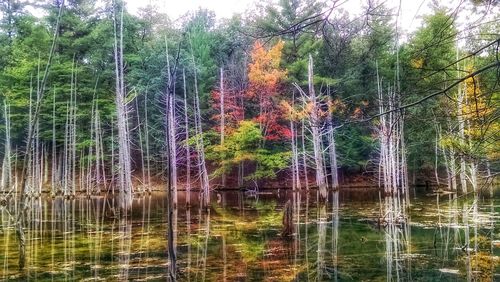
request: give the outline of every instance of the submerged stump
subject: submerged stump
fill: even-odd
[[[285,205],[284,207],[283,214],[283,221],[282,219],[283,226],[281,235],[284,237],[288,237],[292,235],[293,233],[293,214],[292,205],[290,200],[288,200]]]

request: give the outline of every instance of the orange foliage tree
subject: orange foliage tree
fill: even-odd
[[[280,68],[280,63],[284,42],[280,41],[268,50],[266,50],[260,41],[256,41],[251,52],[251,61],[248,67],[248,73],[249,85],[245,95],[247,99],[254,102],[257,106],[255,110],[257,113],[254,119],[259,125],[263,133],[265,140],[276,141],[285,138],[290,138],[291,134],[290,130],[284,123],[284,113],[280,104],[281,97],[280,92],[281,82],[286,78],[287,72]]]

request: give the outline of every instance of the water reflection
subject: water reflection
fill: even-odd
[[[411,255],[410,218],[406,212],[407,207],[406,198],[396,196],[389,196],[384,198],[384,215],[382,223],[384,227],[385,243],[386,247],[385,251],[387,268],[386,269],[387,281],[412,281],[411,276]]]
[[[333,192],[332,209],[332,246],[331,246],[333,262],[333,277],[332,281],[338,281],[338,248],[339,226],[339,193],[340,192],[337,191]]]
[[[315,190],[305,194],[282,191],[278,193],[260,193],[249,196],[239,192],[227,192],[214,195],[210,210],[201,209],[195,200],[188,209],[182,202],[172,212],[173,244],[176,254],[175,274],[178,281],[356,281],[365,280],[412,281],[451,280],[490,281],[498,278],[498,250],[495,246],[500,239],[494,228],[499,216],[499,201],[485,200],[447,195],[419,196],[409,207],[403,199],[390,197],[379,200],[378,192],[344,191],[330,193],[327,204],[317,205]],[[86,279],[99,280],[167,280],[172,267],[168,254],[168,204],[165,194],[155,194],[134,198],[130,212],[126,214],[119,212],[119,203],[112,197],[30,199],[26,222],[26,269],[20,273],[17,266],[19,252],[15,235],[15,202],[0,208],[0,262],[3,266],[0,278],[23,281],[28,279],[67,281]],[[293,236],[281,237],[283,206],[289,199],[292,205],[293,217]],[[180,193],[180,201],[186,198]]]

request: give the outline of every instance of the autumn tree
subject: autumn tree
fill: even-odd
[[[492,97],[482,92],[480,77],[470,77],[461,84],[459,93],[462,93],[459,101],[456,115],[459,122],[458,132],[451,132],[443,138],[442,142],[444,147],[449,150],[456,152],[464,160],[463,169],[464,180],[468,182],[475,193],[479,188],[479,180],[481,176],[489,176],[489,159],[495,159],[499,157],[496,148],[498,148],[498,138],[494,137],[498,134],[499,124],[495,117],[495,108],[491,103]],[[465,69],[469,73],[474,72],[474,67],[469,66]],[[486,173],[480,172],[481,166],[486,169]]]
[[[241,104],[240,93],[236,90],[228,87],[227,83],[222,83],[218,90],[217,88],[211,92],[210,103],[214,112],[211,119],[216,122],[215,130],[220,133],[222,129],[221,126],[221,120],[225,121],[224,122],[224,134],[230,134],[237,128],[239,123],[244,117],[244,112],[243,107]]]
[[[249,101],[254,102],[256,114],[254,120],[259,126],[263,133],[265,140],[274,141],[290,137],[290,130],[287,126],[283,125],[283,114],[279,106],[279,101],[282,96],[280,92],[280,82],[286,78],[286,71],[281,69],[280,64],[282,51],[284,44],[281,40],[267,51],[260,41],[256,41],[251,52],[251,61],[248,67],[249,71],[248,73],[249,85],[246,93],[246,97]]]

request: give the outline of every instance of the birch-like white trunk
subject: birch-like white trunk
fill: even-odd
[[[11,164],[11,154],[10,131],[10,107],[4,99],[4,109],[5,131],[5,140],[4,159],[2,165],[2,171],[1,188],[3,192],[10,191],[12,177],[11,175],[12,171]]]
[[[197,80],[196,67],[195,68],[194,76],[195,84],[195,124],[197,139],[196,137],[198,158],[199,165],[200,181],[202,192],[201,196],[202,198],[202,205],[206,208],[208,208],[210,201],[210,190],[208,172],[206,167],[205,156],[204,144],[203,137],[203,133],[201,121],[200,104],[199,99],[198,84]]]
[[[463,116],[464,112],[463,110],[464,102],[464,96],[465,92],[462,88],[463,86],[459,83],[457,91],[457,117],[459,129],[459,144],[466,144],[465,135],[465,125]],[[461,188],[463,193],[467,193],[466,166],[466,162],[463,153],[460,153],[459,158],[460,161],[459,176]],[[458,45],[456,50],[457,68],[457,76],[460,77],[459,60],[459,56]]]
[[[459,128],[459,140],[460,144],[466,144],[465,137],[465,128],[463,116],[463,106],[464,94],[461,86],[458,87],[457,108],[458,106],[457,113],[457,117]],[[459,172],[459,176],[461,188],[463,193],[467,193],[466,167],[466,164],[464,156],[461,152],[459,158],[460,163]]]
[[[306,144],[306,140],[305,131],[306,133],[304,119],[302,119],[301,122],[301,133],[302,157],[302,168],[304,177],[304,181],[306,189],[307,190],[309,190],[309,181],[308,177],[307,160]]]
[[[178,205],[177,204],[177,157],[176,134],[175,110],[175,101],[174,97],[175,93],[174,91],[169,98],[169,104],[170,104],[168,116],[169,127],[169,131],[168,133],[170,136],[169,140],[170,144],[170,161],[171,167],[170,169],[171,185],[174,206]]]
[[[186,204],[189,208],[191,197],[191,157],[190,146],[188,142],[190,136],[189,132],[188,105],[187,100],[187,96],[186,79],[185,72],[183,69],[183,80],[184,102],[184,114],[185,136],[185,143],[186,165]]]
[[[224,74],[222,66],[220,69],[220,144],[224,146],[225,132],[225,124],[224,97]],[[225,172],[223,172],[221,177],[222,183],[222,187],[225,187],[226,183],[226,177]]]
[[[387,195],[396,195],[405,194],[408,200],[409,193],[409,189],[406,156],[406,151],[404,139],[404,115],[400,109],[400,95],[397,90],[397,86],[389,86],[385,96],[383,92],[382,81],[378,73],[378,64],[377,66],[377,84],[380,122],[377,131],[380,144],[379,169],[379,182],[383,183],[384,191]]]
[[[327,185],[326,178],[324,172],[324,167],[322,150],[321,141],[321,135],[320,128],[321,124],[319,119],[318,112],[320,110],[315,91],[313,81],[313,60],[311,55],[309,55],[308,73],[308,77],[309,99],[312,104],[312,108],[309,121],[311,128],[313,144],[314,154],[314,159],[316,166],[316,183],[318,187],[320,196],[322,200],[327,200]]]
[[[57,163],[58,163],[57,159],[58,155],[57,153],[56,132],[56,118],[55,120],[56,114],[56,91],[54,87],[53,99],[52,104],[53,102],[52,117],[52,150],[51,183],[51,196],[55,196],[57,192],[57,186],[59,186],[58,168]]]
[[[291,136],[292,158],[292,186],[293,190],[299,190],[301,189],[300,176],[298,159],[297,140],[296,127],[294,122],[292,118],[290,121]]]
[[[167,107],[166,112],[167,131],[168,139],[167,137],[169,159],[169,184],[169,189],[171,189],[172,203],[174,208],[178,207],[177,206],[177,161],[176,138],[175,108],[175,74],[176,73],[172,74],[170,66],[168,47],[168,43],[165,37],[165,43],[167,63],[168,86],[168,91],[166,95],[166,103]]]
[[[434,167],[435,171],[435,177],[437,186],[440,187],[440,182],[438,170],[439,151],[439,141],[438,132],[436,128],[435,145],[435,163]]]
[[[148,99],[148,94],[146,91],[144,102],[144,122],[145,140],[146,160],[147,180],[146,192],[147,190],[148,194],[151,190],[151,175],[150,160],[149,139],[149,134],[148,113],[148,107],[147,103]]]
[[[338,189],[339,187],[338,176],[338,169],[336,149],[335,134],[335,130],[333,126],[333,118],[331,110],[329,110],[328,131],[329,149],[330,167],[330,171],[332,184],[331,184],[333,189]],[[331,105],[332,101],[331,103],[331,97],[328,97]]]
[[[194,78],[195,100],[195,118],[196,140],[196,144],[198,156],[198,162],[200,177],[201,191],[202,189],[201,198],[201,203],[204,208],[208,208],[210,201],[210,187],[208,173],[206,166],[204,145],[203,138],[203,131],[201,121],[201,117],[199,95],[198,86],[197,71],[197,67],[192,47],[192,41],[191,44],[191,53],[192,61],[194,69]]]
[[[137,124],[139,143],[139,145],[141,161],[141,172],[142,176],[141,180],[142,184],[141,191],[145,191],[146,174],[145,167],[146,169],[145,162],[144,150],[143,137],[142,126],[139,109],[139,103],[137,99],[135,101],[135,105]]]
[[[125,92],[124,69],[123,46],[123,3],[120,3],[121,9],[119,23],[117,17],[116,6],[117,2],[113,0],[114,40],[115,79],[115,88],[116,93],[115,102],[117,119],[118,139],[118,178],[119,190],[121,198],[122,209],[127,210],[131,207],[132,201],[132,191],[131,168],[130,148],[128,128],[126,116],[127,116],[127,106],[125,100],[126,90]]]

